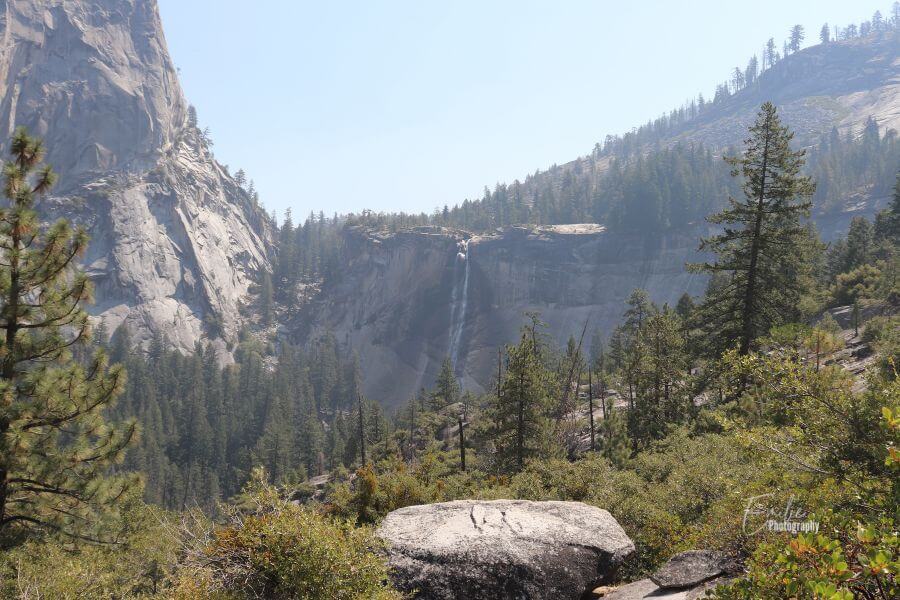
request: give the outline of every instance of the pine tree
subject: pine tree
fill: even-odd
[[[744,156],[728,158],[733,177],[743,176],[743,199],[729,198],[729,207],[709,218],[710,222],[726,226],[721,234],[702,240],[700,250],[714,252],[716,261],[692,266],[694,270],[726,275],[729,279],[724,286],[706,298],[700,310],[705,330],[718,349],[736,344],[741,354],[747,354],[754,346],[755,339],[775,325],[791,320],[796,314],[803,279],[799,276],[804,267],[796,251],[806,243],[807,232],[799,221],[809,213],[814,185],[810,179],[799,174],[804,162],[804,151],[792,151],[790,145],[793,134],[781,123],[774,105],[766,103],[761,108],[746,140]]]
[[[676,305],[675,312],[683,321],[689,320],[693,314],[696,307],[694,300],[688,293],[684,293],[679,299]]]
[[[771,68],[773,66],[777,63],[778,55],[775,49],[775,45],[774,38],[770,38],[766,44],[764,53],[765,61],[764,61],[767,68]]]
[[[854,269],[868,263],[872,260],[872,256],[874,249],[874,229],[872,225],[865,217],[857,216],[852,219],[847,236],[846,247],[845,272]]]
[[[71,359],[71,349],[87,342],[90,331],[88,316],[80,305],[91,297],[91,287],[85,275],[77,270],[74,261],[84,253],[88,235],[63,220],[47,228],[41,226],[34,206],[55,182],[51,168],[41,165],[44,155],[43,144],[20,129],[15,133],[11,145],[12,160],[3,166],[4,192],[10,205],[0,210],[0,327],[4,333],[0,348],[0,496],[0,536],[15,528],[52,529],[75,536],[96,538],[104,534],[96,528],[103,519],[104,510],[117,502],[135,482],[131,478],[106,476],[110,465],[120,460],[136,429],[133,421],[118,427],[105,422],[104,416],[122,390],[126,376],[121,366],[108,367],[107,357],[99,350],[86,366]]]
[[[895,187],[894,186],[892,201],[890,206],[886,211],[887,216],[885,220],[886,224],[884,234],[886,238],[896,245],[900,246],[900,174],[898,174]]]
[[[274,307],[273,294],[273,288],[271,276],[267,270],[263,269],[261,277],[259,300],[260,308],[260,321],[263,326],[267,327],[271,325],[273,320],[273,311]]]
[[[507,347],[507,366],[501,386],[501,392],[495,403],[493,421],[496,425],[494,441],[497,452],[497,466],[502,471],[521,471],[528,459],[542,454],[548,447],[548,442],[552,434],[551,422],[548,417],[556,384],[553,373],[544,365],[544,346],[538,331],[540,324],[535,315],[531,315],[532,323],[524,328],[518,345]]]
[[[674,313],[666,308],[649,317],[633,344],[641,347],[638,353],[641,358],[635,373],[635,409],[629,413],[629,432],[633,440],[639,443],[661,438],[665,433],[668,424],[680,422],[686,418],[689,401],[685,381],[687,361],[680,321]]]
[[[443,362],[435,384],[435,389],[432,395],[432,406],[434,410],[439,410],[444,407],[455,403],[459,401],[460,393],[460,387],[456,377],[451,359],[447,356]]]
[[[799,51],[805,36],[804,29],[800,24],[793,26],[790,33],[790,39],[788,46],[791,52],[795,52]]]
[[[187,112],[187,124],[189,128],[194,129],[198,129],[198,121],[197,110],[193,105],[189,105]]]
[[[624,314],[624,326],[629,332],[634,333],[639,331],[648,317],[655,312],[652,302],[650,301],[648,293],[642,289],[638,288],[633,290],[626,302],[628,307]]]
[[[826,44],[830,42],[831,40],[829,25],[826,22],[822,27],[820,31],[820,39],[821,43]]]

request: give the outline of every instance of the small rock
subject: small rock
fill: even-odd
[[[727,572],[730,568],[730,559],[726,553],[709,550],[694,550],[676,554],[661,568],[649,578],[661,588],[689,588]]]
[[[604,597],[613,592],[617,588],[614,586],[600,586],[592,591],[592,594],[598,597]]]
[[[649,579],[644,579],[629,584],[620,586],[607,595],[602,597],[605,600],[687,600],[688,592],[685,590],[662,589]]]

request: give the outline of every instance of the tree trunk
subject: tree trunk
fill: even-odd
[[[465,438],[464,433],[464,424],[463,419],[461,414],[458,419],[459,433],[460,459],[461,471],[464,472],[466,471]]]
[[[6,330],[5,348],[6,354],[0,374],[0,379],[10,382],[15,378],[16,353],[16,340],[18,329],[18,313],[20,286],[18,250],[21,244],[18,222],[12,226],[11,247],[17,250],[11,253],[9,293],[7,297],[6,318],[5,326]],[[9,470],[4,457],[0,457],[0,527],[4,522],[8,491]],[[0,440],[4,439],[10,426],[10,419],[3,406],[4,411],[0,416]]]
[[[364,418],[363,405],[361,396],[358,396],[359,426],[359,436],[361,456],[361,466],[365,467],[367,463],[365,443],[364,424]]]
[[[523,469],[524,459],[524,411],[525,407],[524,388],[524,370],[520,375],[520,385],[518,403],[518,416],[517,439],[517,464],[520,471]]]
[[[756,293],[756,285],[758,262],[760,250],[760,238],[764,214],[766,190],[766,181],[768,174],[769,144],[771,136],[771,115],[769,115],[766,122],[766,131],[762,157],[761,176],[754,228],[753,239],[751,246],[747,285],[744,298],[742,317],[742,331],[739,352],[742,356],[749,353],[753,337],[753,323],[752,319],[757,302]]]
[[[592,369],[589,369],[589,407],[590,429],[590,450],[595,452],[595,431],[593,399],[592,373]]]

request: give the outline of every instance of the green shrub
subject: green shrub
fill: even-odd
[[[214,529],[200,545],[187,552],[187,559],[179,578],[175,596],[179,599],[219,598],[224,599],[259,598],[302,600],[336,600],[349,599],[388,600],[402,597],[387,584],[387,568],[380,553],[380,545],[370,529],[355,527],[347,521],[333,520],[311,509],[282,500],[275,489],[259,483],[251,495],[256,499],[257,508],[252,514],[232,513],[230,525]]]
[[[834,285],[830,291],[836,305],[852,304],[854,301],[877,298],[879,286],[882,284],[883,274],[880,267],[884,264],[879,262],[878,265],[866,264],[846,273],[839,274]]]
[[[892,521],[885,521],[877,525],[837,528],[831,535],[803,534],[781,543],[760,545],[750,562],[746,575],[732,585],[716,590],[712,597],[722,600],[778,600],[786,598],[825,600],[852,600],[856,598],[892,600],[900,596],[900,570],[898,537]]]
[[[127,528],[117,536],[119,542],[114,544],[73,543],[72,539],[55,537],[35,538],[12,549],[0,550],[0,597],[26,599],[40,598],[64,600],[111,600],[125,598],[165,598],[176,568],[178,536],[169,523],[170,515],[131,499],[122,515]]]

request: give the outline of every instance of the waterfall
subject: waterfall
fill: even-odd
[[[453,287],[451,296],[450,339],[448,354],[458,377],[461,373],[459,366],[459,350],[466,318],[468,299],[468,289],[470,272],[469,249],[469,240],[463,240],[458,243]],[[460,285],[459,271],[462,271],[462,280]]]

